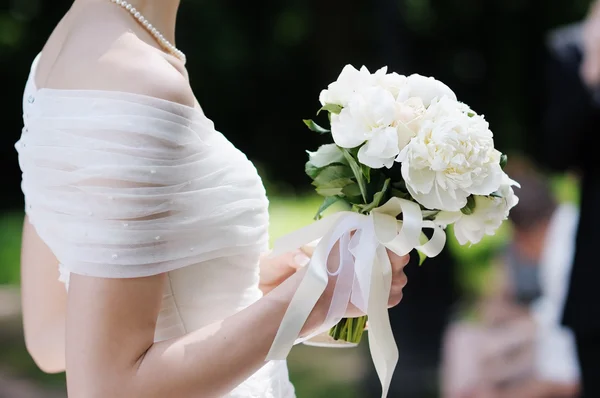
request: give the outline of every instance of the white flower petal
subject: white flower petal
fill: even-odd
[[[377,169],[383,167],[391,168],[398,153],[398,137],[395,128],[389,127],[384,129],[374,132],[370,140],[359,149],[358,156],[359,162],[372,168]]]
[[[387,128],[394,122],[396,113],[396,102],[392,95],[387,91],[381,88],[373,87],[364,90],[360,93],[353,94],[347,104],[338,115],[332,115],[331,120],[331,128],[334,141],[338,146],[345,148],[353,148],[357,147],[366,141],[372,139],[374,132]],[[396,135],[396,143],[394,156],[396,156],[398,148]],[[382,147],[383,151],[388,147]]]
[[[401,167],[401,172],[408,189],[412,196],[424,194],[428,194],[431,192],[435,179],[435,172],[429,169],[423,168],[424,169],[409,168],[408,163],[404,162]]]
[[[469,242],[468,234],[467,230],[465,230],[459,227],[457,222],[454,227],[454,233],[457,240],[460,245],[464,245]],[[479,241],[480,240],[475,240],[477,241],[472,243],[478,243]]]
[[[309,160],[312,165],[318,168],[324,167],[330,164],[344,161],[344,156],[342,152],[338,146],[334,144],[327,144],[319,147],[316,152],[312,152],[308,151],[309,156]]]
[[[460,211],[453,212],[445,211],[440,211],[436,216],[434,222],[438,225],[444,227],[445,227],[456,222],[461,218],[462,214]]]
[[[339,115],[333,114],[331,116],[331,131],[334,142],[339,146],[343,148],[355,148],[365,142],[366,138],[365,131],[360,130],[361,124],[352,113],[351,108],[343,108]]]
[[[503,173],[502,169],[499,164],[493,164],[488,168],[486,177],[481,179],[480,183],[476,185],[472,185],[469,190],[470,193],[476,195],[488,195],[495,192],[499,189],[502,182],[503,177]]]
[[[463,245],[469,242],[473,244],[479,243],[486,235],[494,235],[503,222],[507,217],[511,206],[508,202],[514,203],[516,201],[511,199],[507,201],[506,198],[501,198],[482,196],[475,196],[475,207],[473,213],[469,215],[462,215],[454,224],[455,235],[460,244]]]
[[[369,155],[367,145],[369,144],[366,144],[360,148],[358,154],[358,161],[363,164],[373,169],[379,169],[384,167],[391,168],[394,163],[394,158],[381,158],[383,157]]]
[[[456,101],[456,95],[448,86],[432,77],[427,77],[417,74],[408,76],[408,84],[410,87],[409,97],[420,97],[425,106],[429,106],[431,102],[434,98],[441,98],[445,96]]]
[[[353,95],[360,92],[365,89],[372,86],[372,76],[364,66],[360,71],[355,69],[352,65],[346,65],[342,70],[337,80],[329,85],[327,89],[322,91],[320,95],[320,101],[322,105],[331,104],[340,105],[344,107],[347,105]]]

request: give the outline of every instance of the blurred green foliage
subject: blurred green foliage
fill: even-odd
[[[12,212],[6,213],[0,215],[0,285],[5,284],[18,284],[20,280],[20,255],[21,237],[23,218],[23,213]]]

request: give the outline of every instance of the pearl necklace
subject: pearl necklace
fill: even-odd
[[[111,2],[116,4],[120,6],[130,13],[134,17],[155,39],[159,45],[172,54],[178,58],[185,64],[186,62],[186,57],[184,53],[178,49],[171,43],[154,27],[150,23],[145,17],[130,4],[123,0],[110,0]]]

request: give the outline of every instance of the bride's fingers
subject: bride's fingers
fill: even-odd
[[[395,274],[401,271],[408,263],[410,259],[410,255],[399,256],[392,251],[388,249],[387,248],[387,252],[392,266],[392,270],[394,274]]]
[[[407,276],[404,271],[404,267],[408,264],[410,258],[409,255],[399,256],[388,250],[388,254],[392,265],[392,281],[388,303],[389,307],[393,307],[399,304],[403,297],[403,292],[402,290],[408,282]]]
[[[302,250],[299,249],[294,251],[284,254],[279,257],[275,259],[279,268],[290,268],[294,270],[300,269],[306,266],[310,261],[310,257]]]
[[[310,255],[306,253],[303,249],[299,249],[298,251],[292,252],[293,260],[290,265],[292,267],[296,269],[299,269],[305,267],[310,261]]]
[[[262,257],[261,261],[263,268],[270,269],[276,271],[283,271],[287,269],[291,269],[296,270],[300,269],[307,265],[310,261],[310,257],[302,250],[297,250],[295,251],[289,252],[279,256],[272,257],[268,254]]]
[[[313,254],[316,246],[311,244],[307,245],[305,245],[300,248],[301,251],[310,257],[312,257]]]
[[[402,270],[401,273],[396,276],[392,279],[392,282],[390,290],[390,294],[388,302],[388,307],[393,307],[399,304],[403,297],[403,289],[406,285],[408,283],[408,279],[405,273]]]

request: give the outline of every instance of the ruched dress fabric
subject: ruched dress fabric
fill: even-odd
[[[200,109],[142,95],[110,91],[36,89],[34,79],[38,56],[33,64],[23,99],[24,126],[21,138],[16,144],[22,173],[22,188],[30,222],[58,259],[57,274],[68,285],[70,273],[106,278],[130,278],[164,273],[168,275],[155,333],[155,341],[178,337],[235,314],[260,298],[258,266],[259,256],[268,249],[268,203],[263,185],[252,163],[222,135]],[[294,389],[290,382],[285,361],[272,361],[224,397],[231,398],[295,398]],[[252,331],[240,330],[240,339]]]

